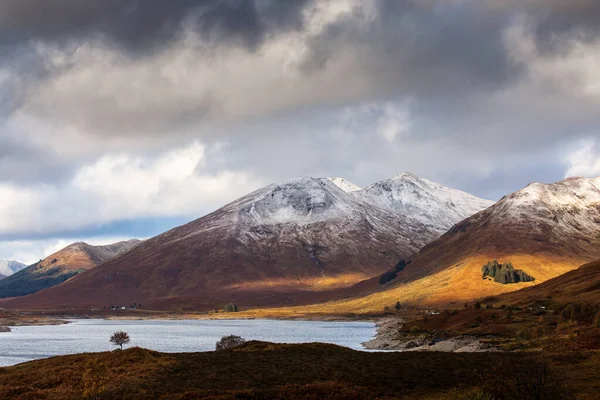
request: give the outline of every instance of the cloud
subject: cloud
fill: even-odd
[[[222,1],[47,0],[42,6],[35,0],[0,0],[0,209],[0,236],[66,232],[128,219],[200,215],[265,183],[305,175],[342,176],[363,186],[406,170],[492,199],[534,181],[557,181],[565,172],[565,149],[597,135],[600,101],[600,38],[597,0],[522,0],[446,1],[438,0]],[[592,155],[589,162],[567,164],[575,169],[594,170]]]
[[[259,187],[263,183],[250,174],[242,171],[224,170],[214,173],[204,170],[210,152],[218,152],[218,148],[208,149],[197,141],[186,147],[169,151],[152,158],[122,154],[108,154],[93,163],[82,166],[70,181],[63,185],[55,186],[40,184],[23,187],[9,184],[0,184],[0,197],[4,200],[0,204],[0,236],[8,238],[12,235],[61,233],[65,231],[100,225],[119,220],[140,218],[150,216],[155,217],[179,215],[200,216],[239,196]]]
[[[576,177],[580,176],[594,178],[600,176],[600,144],[595,140],[588,140],[581,143],[578,149],[569,155],[567,159],[569,166],[567,171],[564,177]]]

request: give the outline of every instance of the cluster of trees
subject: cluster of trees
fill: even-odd
[[[496,260],[489,262],[482,267],[483,279],[485,279],[489,276],[496,282],[503,284],[506,284],[535,281],[535,278],[529,275],[522,270],[515,269],[512,263],[501,264]]]
[[[237,312],[239,311],[238,306],[234,303],[230,303],[224,306],[224,312]]]

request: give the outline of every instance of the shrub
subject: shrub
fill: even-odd
[[[399,301],[397,301],[396,305],[395,303],[395,308],[396,310],[400,310],[401,309],[401,305]]]
[[[229,303],[224,307],[224,311],[227,312],[239,312],[238,307],[237,305],[233,303]]]
[[[414,326],[410,328],[410,333],[413,334],[417,334],[421,332],[420,328],[418,326]]]
[[[230,335],[229,336],[225,336],[220,339],[216,344],[216,350],[223,350],[237,347],[243,345],[247,341],[240,336]]]
[[[475,309],[481,309],[481,303],[479,302],[478,301],[475,305]]]

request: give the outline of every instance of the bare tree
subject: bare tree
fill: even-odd
[[[110,342],[117,346],[120,346],[121,351],[123,347],[123,344],[126,344],[130,342],[130,339],[129,334],[123,331],[116,331],[110,338]]]
[[[220,339],[216,344],[216,350],[221,350],[228,349],[240,346],[246,342],[246,340],[239,336],[231,335],[227,336],[225,336]]]

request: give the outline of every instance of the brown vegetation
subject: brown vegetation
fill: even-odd
[[[80,398],[117,399],[257,399],[372,399],[376,398],[397,399],[441,399],[454,400],[465,399],[485,388],[481,377],[499,365],[514,366],[523,365],[523,354],[495,353],[482,354],[420,353],[365,353],[325,344],[282,345],[257,342],[249,342],[238,348],[216,352],[180,354],[163,354],[138,348],[114,352],[57,357],[0,369],[0,399],[76,399]],[[570,353],[544,359],[532,359],[528,365],[545,366],[563,376],[567,392],[573,392],[583,399],[593,399],[600,384],[593,379],[600,360],[599,353]],[[514,369],[502,378],[508,384],[519,371]]]

